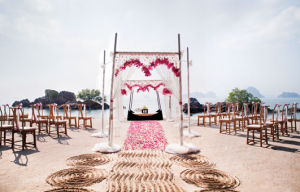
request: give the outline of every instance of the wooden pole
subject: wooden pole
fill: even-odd
[[[109,125],[109,133],[108,142],[110,147],[112,147],[113,141],[113,100],[112,98],[113,94],[113,90],[115,69],[115,57],[116,53],[117,39],[117,33],[115,33],[115,38],[114,51],[113,58],[112,75],[111,85],[110,100],[110,108]]]
[[[179,91],[180,95],[179,99],[180,115],[180,131],[179,135],[180,139],[180,144],[182,147],[183,143],[183,122],[182,105],[182,79],[181,77],[182,73],[181,64],[181,60],[180,43],[180,34],[178,34],[178,46],[179,62],[180,75],[179,78]]]
[[[191,133],[190,126],[190,92],[189,77],[189,49],[187,46],[187,79],[188,95],[188,129],[189,133]]]
[[[105,81],[105,55],[106,53],[104,49],[104,58],[103,65],[104,63],[103,74],[103,79],[102,94],[102,133],[104,133],[104,95]]]

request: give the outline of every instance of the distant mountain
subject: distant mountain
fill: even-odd
[[[216,98],[216,93],[212,92],[207,92],[209,93],[204,94],[200,92],[192,92],[194,93],[190,93],[190,97],[197,98]],[[187,98],[187,94],[184,94],[183,97],[186,98]]]
[[[296,93],[292,92],[284,92],[277,97],[279,98],[300,98],[300,95]]]
[[[216,93],[209,91],[211,92],[206,93],[206,98],[217,98]]]
[[[260,91],[254,87],[251,86],[246,89],[248,93],[250,93],[255,97],[261,98],[265,98],[265,96],[261,95]]]

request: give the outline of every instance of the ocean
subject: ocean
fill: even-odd
[[[159,109],[158,108],[157,100],[158,99],[150,97],[152,98],[140,98],[134,99],[133,103],[132,104],[132,109],[142,108],[144,106],[148,107],[149,113],[154,112]],[[300,98],[263,98],[260,100],[270,106],[269,108],[272,109],[274,108],[275,104],[283,104],[287,103],[291,105],[295,102],[299,103],[298,108],[300,108]],[[203,104],[206,102],[216,103],[217,101],[222,102],[226,99],[224,98],[197,98],[197,100],[201,103],[199,104]],[[102,118],[102,111],[100,110],[87,110],[87,115],[92,117],[98,119]],[[123,100],[123,104],[124,108],[123,111],[124,117],[127,117],[128,108],[129,104],[129,97],[125,97]],[[162,111],[164,115],[165,106],[164,97],[161,97],[160,99]],[[109,115],[109,110],[104,110],[104,118],[108,119]],[[78,112],[78,110],[72,110],[72,116],[77,116]],[[31,117],[31,109],[29,108],[25,108],[25,113],[29,113]],[[44,109],[44,114],[49,114],[49,111],[46,109]],[[183,98],[183,104],[187,102],[187,98]],[[175,104],[175,101],[173,98],[172,106],[176,105]],[[58,110],[61,115],[63,114],[63,110]],[[183,113],[183,117],[187,117],[187,114]],[[300,118],[300,113],[297,113],[297,117]],[[193,114],[193,116],[197,115],[198,114]]]

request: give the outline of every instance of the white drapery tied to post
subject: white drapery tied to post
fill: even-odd
[[[197,147],[190,143],[186,143],[184,142],[182,146],[179,144],[171,144],[166,147],[165,151],[172,154],[184,154],[195,153],[199,151],[199,149]]]
[[[98,143],[100,144],[96,144],[92,150],[92,151],[97,152],[107,152],[112,153],[117,152],[121,150],[121,147],[118,145],[113,143],[112,146],[108,146],[110,145],[107,143]]]

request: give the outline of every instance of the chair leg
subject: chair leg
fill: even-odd
[[[33,136],[34,138],[33,137],[34,142],[34,146],[36,149],[36,131],[33,132]]]
[[[14,146],[14,131],[12,131],[12,142],[11,147],[13,150]]]
[[[26,144],[26,133],[22,133],[22,149],[23,151]]]
[[[92,117],[90,120],[91,129],[93,127],[92,124]]]
[[[221,121],[219,122],[220,126],[220,134],[222,131],[221,132],[222,127],[222,122]]]
[[[56,127],[57,131],[57,135],[59,138],[59,126],[57,122]]]
[[[265,134],[266,144],[268,145],[267,130],[266,128],[265,130]]]
[[[67,136],[67,127],[66,123],[64,124],[65,128],[65,133]]]
[[[249,129],[247,129],[247,135],[246,144],[249,144]]]
[[[260,132],[260,147],[262,147],[262,130],[258,131]]]
[[[2,144],[2,131],[0,131],[0,147]],[[5,144],[5,139],[4,142]]]

